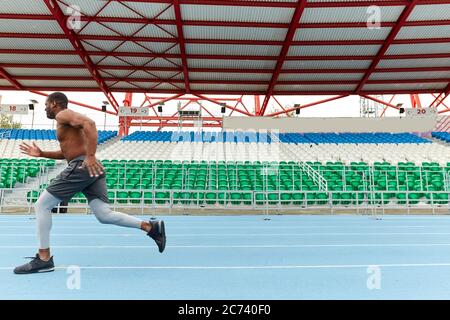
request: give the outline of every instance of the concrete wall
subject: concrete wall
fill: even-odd
[[[283,132],[424,132],[433,130],[436,124],[436,117],[430,116],[425,117],[406,117],[400,118],[396,117],[378,118],[318,118],[314,117],[310,118],[301,117],[297,118],[276,118],[254,117],[224,117],[223,124],[224,129],[244,130],[259,129],[277,129]]]

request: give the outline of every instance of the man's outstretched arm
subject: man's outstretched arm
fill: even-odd
[[[18,147],[21,149],[22,153],[33,157],[40,157],[52,159],[65,159],[65,158],[61,150],[55,151],[42,151],[33,141],[33,145],[31,146],[24,142]]]

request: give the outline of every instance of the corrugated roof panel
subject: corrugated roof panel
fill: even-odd
[[[0,28],[1,32],[6,33],[21,33],[44,34],[63,34],[63,33],[57,22],[45,20],[46,21],[37,20],[5,19],[0,19]]]
[[[80,0],[64,0],[64,3],[70,6],[75,6],[79,8],[81,13],[85,15],[92,16],[93,16],[105,5],[105,1]],[[58,3],[61,9],[66,15],[70,15],[70,11],[68,10],[68,6],[65,5],[58,1]]]
[[[130,36],[137,32],[139,30],[144,27],[144,24],[128,23],[101,23],[104,25],[113,30],[117,32],[116,35],[118,34],[126,36]]]
[[[22,85],[32,87],[62,87],[60,88],[68,87],[91,88],[98,88],[97,82],[93,81],[79,81],[67,80],[63,81],[59,80],[48,80],[44,81],[40,80],[21,80],[19,81]]]
[[[150,62],[145,64],[146,66],[151,67],[179,67],[183,64],[182,63],[181,59],[175,59],[169,58],[171,59],[156,58]]]
[[[172,4],[147,3],[137,2],[123,1],[126,5],[148,18],[153,18],[158,15],[158,19],[166,19],[175,20],[175,16]],[[161,14],[160,14],[165,8],[169,8]]]
[[[298,28],[296,32],[294,37],[294,41],[327,40],[383,40],[387,38],[391,29],[390,27],[384,27],[379,29],[355,28]]]
[[[5,68],[6,71],[13,76],[66,76],[89,77],[91,76],[90,72],[86,69],[64,69],[50,68],[46,69],[26,68]]]
[[[108,56],[103,60],[101,59],[105,58],[101,56],[92,56],[91,58],[94,63],[98,63],[100,65],[106,65],[129,66],[138,66],[161,67],[180,67],[174,64],[169,62],[166,60],[161,58],[157,58],[152,61],[152,58],[138,57],[118,57]],[[170,60],[181,63],[180,59],[168,59]],[[100,59],[102,61],[99,63]]]
[[[377,66],[377,68],[403,68],[426,67],[448,67],[450,64],[450,58],[435,58],[431,59],[398,59],[381,60]]]
[[[409,17],[408,16],[408,21],[412,21],[437,20],[446,20],[450,19],[450,4],[437,4],[435,5],[417,5],[411,13]]]
[[[155,52],[164,53],[162,52],[169,54],[181,54],[180,48],[178,44],[175,46],[174,47],[172,43],[172,48],[169,50],[153,51]],[[162,48],[164,44],[160,43],[161,44],[156,43],[155,45]]]
[[[189,68],[231,68],[235,69],[235,68],[258,69],[274,69],[276,65],[276,61],[268,61],[246,60],[228,60],[206,59],[188,59],[188,64]]]
[[[355,68],[359,68],[361,69],[370,67],[371,60],[313,60],[311,61],[285,61],[283,67],[284,70],[289,69],[338,69]]]
[[[110,41],[90,40],[83,40],[83,45],[87,52],[88,51],[98,51],[100,50],[109,52],[116,48],[122,42],[118,41]]]
[[[112,56],[103,57],[105,56],[90,56],[91,59],[94,64],[105,65],[124,66],[128,66],[131,64]],[[120,57],[121,59],[125,57]]]
[[[61,39],[32,39],[10,38],[2,38],[0,42],[0,49],[10,49],[12,48],[17,49],[21,49],[28,50],[26,49],[39,50],[75,50],[69,40]]]
[[[184,87],[184,83],[177,83],[175,87],[174,85],[167,83],[163,83],[159,84],[155,83],[149,83],[147,84],[143,83],[139,83],[140,87],[143,88],[149,88],[153,91],[151,92],[158,92],[158,90],[184,90],[185,86]]]
[[[138,42],[138,43],[156,53],[162,53],[164,52],[174,54],[179,54],[180,52],[178,43],[176,46],[174,43],[153,42],[152,42]],[[172,47],[172,49],[168,50],[168,49]]]
[[[186,44],[186,54],[201,54],[224,55],[251,55],[274,56],[279,56],[282,46],[266,46],[244,45],[221,45],[217,44],[213,45],[209,44]]]
[[[276,85],[274,91],[295,91],[299,92],[318,91],[350,91],[355,89],[357,85],[332,85],[326,84],[328,85]]]
[[[10,82],[4,79],[0,79],[0,86],[4,86],[9,87],[13,85],[9,83]]]
[[[243,22],[254,22],[277,23],[290,23],[295,10],[294,8],[274,8],[229,6],[208,6],[188,5],[181,5],[181,11],[183,20],[204,21],[220,21]]]
[[[368,7],[335,7],[331,8],[306,8],[304,11],[300,21],[302,23],[312,23],[355,22],[365,22],[373,16],[373,11],[368,11]],[[397,20],[404,8],[404,6],[387,6],[383,7],[378,7],[382,21],[389,22],[393,22]]]
[[[2,1],[0,8],[0,13],[11,14],[49,14],[49,10],[43,1],[36,1],[30,0],[32,1]]]
[[[139,44],[129,41],[123,43],[114,51],[119,52],[128,52],[147,53],[151,53],[151,51]]]
[[[107,69],[103,69],[105,70],[100,70],[100,72],[101,76],[106,78],[109,77],[114,77],[121,78],[125,77],[133,71],[131,70],[119,70]]]
[[[111,36],[115,36],[119,35],[115,32],[107,28],[102,25],[95,22],[90,22],[92,23],[87,24],[87,26],[83,28],[79,34],[82,35],[99,35]]]
[[[288,56],[322,56],[357,55],[364,55],[375,56],[378,52],[382,45],[358,45],[338,46],[328,45],[326,46],[291,46],[289,50]]]
[[[249,73],[231,73],[201,72],[189,72],[189,80],[225,80],[229,81],[233,80],[240,81],[271,81],[272,73],[261,74]]]
[[[107,6],[97,15],[100,17],[117,17],[136,18],[140,18],[142,17],[125,6],[120,3],[121,2],[111,1],[113,2],[109,2]]]
[[[183,79],[183,73],[181,72],[171,72],[155,71],[151,71],[149,72],[159,78],[164,79]]]
[[[425,79],[442,78],[440,79],[446,78],[450,79],[450,71],[433,71],[431,72],[404,72],[400,73],[396,72],[376,72],[371,74],[370,80],[392,80],[401,79],[399,80],[406,79]]]
[[[109,81],[106,81],[106,83],[109,88],[113,88],[115,89],[120,88],[135,89],[138,87],[137,85],[122,81],[117,82],[117,83]]]
[[[287,29],[275,28],[255,28],[233,27],[213,27],[191,26],[184,26],[184,36],[188,39],[223,39],[246,40],[263,40],[284,41],[287,33]]]
[[[291,74],[281,73],[278,79],[280,81],[305,81],[338,80],[353,80],[357,81],[361,79],[365,75],[362,73],[307,73],[303,73]]]
[[[170,72],[150,71],[145,72],[147,71],[138,70],[130,75],[129,77],[131,78],[152,79],[173,79],[182,79],[183,77],[182,73],[177,75],[177,72]]]
[[[259,91],[263,92],[267,89],[268,85],[242,85],[220,84],[191,84],[190,86],[192,90],[225,91]]]
[[[393,90],[419,90],[432,89],[441,90],[446,87],[449,83],[439,82],[437,83],[426,83],[394,84],[367,84],[363,87],[362,91],[372,91]]]
[[[430,38],[448,38],[450,34],[450,25],[442,25],[440,26],[431,26],[409,27],[403,27],[399,32],[396,39],[407,39]]]
[[[9,54],[0,54],[0,63],[19,63],[42,64],[83,64],[83,62],[79,56],[75,55],[37,55],[29,54],[25,55]]]
[[[175,25],[158,25],[159,27],[150,24],[145,27],[134,36],[141,37],[158,37],[169,38],[173,38],[173,36],[177,37],[177,30]]]
[[[450,42],[448,43],[444,43],[422,44],[405,44],[391,45],[385,55],[413,54],[421,54],[444,53],[450,53]]]

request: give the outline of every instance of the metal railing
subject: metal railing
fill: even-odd
[[[147,209],[165,208],[170,209],[198,209],[241,210],[248,210],[268,212],[270,210],[295,211],[328,209],[331,213],[337,210],[355,210],[359,213],[375,209],[383,211],[391,209],[401,209],[407,212],[414,209],[421,209],[433,212],[437,209],[444,209],[450,213],[450,194],[446,191],[434,191],[417,198],[417,191],[403,191],[399,192],[387,191],[332,191],[328,192],[314,191],[270,191],[196,190],[192,189],[184,190],[160,189],[136,189],[127,191],[119,190],[110,190],[110,205],[114,210],[123,208],[136,209],[142,212]],[[38,195],[33,200],[31,197],[16,199],[10,202],[4,200],[13,200],[5,197],[7,189],[0,189],[0,213],[8,209],[15,208],[22,213],[31,213]],[[82,197],[73,197],[67,208],[85,210],[89,209],[86,199]],[[25,188],[25,192],[32,191]]]
[[[280,147],[286,152],[294,159],[297,159],[296,163],[319,187],[320,190],[324,191],[328,190],[327,180],[320,174],[320,172],[311,167],[309,164],[303,161],[298,161],[299,157],[297,153],[293,152],[288,145],[286,145],[280,141],[278,137],[272,132],[270,132],[272,142],[279,143]]]

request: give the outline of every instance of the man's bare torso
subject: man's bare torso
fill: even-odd
[[[69,161],[81,155],[86,155],[85,140],[85,136],[81,128],[71,127],[73,126],[57,124],[57,138],[60,144],[60,148],[66,160]]]

